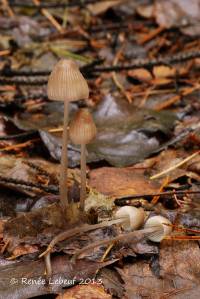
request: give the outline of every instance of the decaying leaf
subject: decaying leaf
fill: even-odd
[[[44,274],[45,270],[45,265],[42,259],[36,261],[20,262],[5,266],[0,266],[0,290],[1,288],[0,298],[19,299],[29,298],[41,295],[50,294],[57,294],[61,292],[64,287],[70,287],[82,281],[83,282],[87,280],[94,281],[94,276],[97,270],[109,263],[96,263],[94,262],[81,260],[76,262],[76,264],[71,263],[67,256],[60,256],[52,259],[52,268],[53,274],[50,278],[46,278]],[[102,289],[94,289],[94,291],[99,292],[106,295]],[[109,296],[104,298],[110,298]]]
[[[59,171],[58,165],[54,163],[49,162],[42,159],[35,159],[17,158],[13,156],[9,155],[2,155],[0,158],[0,174],[1,178],[0,180],[1,184],[8,187],[33,196],[35,194],[42,193],[38,190],[33,188],[32,189],[28,188],[29,183],[34,185],[37,186],[37,184],[41,185],[55,184],[59,184],[57,179]],[[6,178],[7,182],[2,179]],[[16,184],[15,182],[16,179]]]
[[[103,13],[110,8],[111,8],[124,2],[128,0],[109,0],[111,1],[107,1],[99,2],[94,4],[90,4],[88,5],[88,9],[90,10],[93,15],[98,15],[102,13]]]
[[[62,294],[56,297],[56,299],[80,299],[78,298],[85,299],[89,299],[87,298],[96,299],[110,299],[112,298],[111,295],[107,294],[102,286],[97,284],[98,283],[89,283],[90,281],[93,282],[92,281],[89,277],[86,281],[85,285],[80,285],[66,291]]]
[[[116,99],[109,95],[98,106],[93,113],[96,122],[98,135],[95,140],[87,146],[88,151],[87,162],[106,160],[111,165],[120,167],[130,165],[142,160],[156,150],[162,142],[163,137],[168,138],[173,128],[173,125],[176,118],[171,112],[157,112],[148,110],[138,109],[132,105],[121,99]],[[56,137],[42,131],[41,136],[45,144],[54,158],[59,159],[61,154],[61,141]],[[70,147],[69,148],[69,162],[72,167],[80,163],[80,148]],[[155,134],[161,136],[161,140],[155,137]]]
[[[155,4],[155,9],[154,13],[155,13],[158,24],[167,28],[169,28],[173,26],[180,26],[184,27],[190,26],[188,27],[193,27],[193,34],[192,33],[192,30],[190,30],[190,35],[196,35],[197,35],[197,31],[194,29],[197,25],[199,28],[200,14],[200,4],[199,0],[192,0],[188,2],[187,0],[171,0],[167,1],[163,0],[158,0]],[[189,29],[188,32],[189,34]],[[198,34],[199,36],[199,31]]]
[[[144,174],[144,170],[138,169],[134,169],[134,167],[126,168],[112,168],[104,167],[90,171],[90,180],[89,182],[90,186],[96,189],[100,192],[107,195],[114,197],[112,198],[123,196],[138,194],[146,192],[147,193],[153,193],[157,191],[159,187],[156,183],[152,182],[146,178],[145,178]]]
[[[123,270],[119,269],[118,270],[123,280],[124,280],[126,293],[127,298],[135,299],[144,297],[160,299],[161,298],[165,298],[169,296],[173,298],[197,298],[200,289],[199,284],[199,271],[200,267],[198,261],[199,251],[198,244],[185,241],[181,243],[168,242],[163,242],[160,253],[159,263],[157,266],[157,272],[160,276],[157,276],[153,273],[150,261],[138,261],[133,264],[127,264]]]
[[[9,247],[6,249],[11,252],[15,249],[17,245],[28,242],[35,244],[39,244],[43,242],[49,242],[56,233],[58,231],[66,229],[66,223],[63,217],[62,210],[58,204],[54,204],[52,205],[38,209],[28,213],[20,215],[6,222],[4,226],[4,241],[9,240]]]

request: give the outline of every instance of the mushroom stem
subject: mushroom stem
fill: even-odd
[[[80,210],[83,211],[84,211],[84,207],[86,195],[86,146],[85,144],[81,144],[81,182],[80,199]]]
[[[68,199],[67,181],[68,165],[68,157],[67,153],[68,139],[68,105],[69,107],[68,101],[64,101],[64,121],[63,126],[62,145],[61,161],[60,176],[60,199],[62,207],[66,210],[69,204]]]

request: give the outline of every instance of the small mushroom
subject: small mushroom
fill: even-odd
[[[69,102],[78,100],[87,99],[89,95],[89,91],[87,83],[83,76],[79,70],[78,66],[73,60],[61,59],[55,66],[52,71],[49,77],[47,91],[49,100],[64,101],[64,123],[63,127],[62,148],[61,159],[60,182],[60,198],[62,207],[66,210],[69,205],[67,194],[67,178],[68,158],[67,154],[68,138],[68,128],[67,130],[68,122],[68,108]]]
[[[164,236],[170,235],[170,234],[172,230],[172,223],[166,218],[162,216],[158,215],[156,216],[150,217],[146,222],[144,226],[144,229],[149,228],[155,228],[155,232],[150,233],[147,237],[150,240],[154,242],[160,242],[166,237]]]
[[[80,201],[80,210],[82,211],[84,210],[84,206],[86,195],[86,144],[90,143],[95,137],[97,131],[96,126],[93,120],[92,116],[87,108],[81,108],[75,115],[75,116],[71,122],[69,128],[69,135],[71,140],[73,144],[81,145],[81,180]]]
[[[130,229],[133,230],[137,229],[143,225],[145,218],[145,210],[144,212],[143,208],[138,208],[130,206],[126,206],[119,208],[120,209],[116,212],[115,217],[116,219],[121,218],[123,219],[124,217],[124,223],[123,221],[122,227],[126,230]]]

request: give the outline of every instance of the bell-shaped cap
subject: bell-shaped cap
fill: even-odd
[[[71,122],[69,128],[69,135],[72,142],[72,143],[77,144],[87,144],[89,143],[95,138],[97,130],[91,114],[90,114],[89,110],[85,108],[81,108],[76,114],[74,118]]]
[[[116,220],[117,219],[120,218],[124,218],[124,222],[122,225],[122,227],[126,230],[132,229],[131,230],[137,229],[144,224],[145,216],[146,216],[144,211],[143,208],[138,208],[131,206],[124,206],[120,208],[119,208],[115,215]]]
[[[84,78],[80,71],[78,66],[73,60],[67,59],[61,59],[54,67],[49,77],[48,81],[48,85],[47,90],[49,100],[68,101],[75,101],[83,99],[87,99],[89,95],[89,90],[87,82]]]
[[[172,223],[166,218],[160,215],[155,215],[157,216],[150,217],[146,222],[144,226],[144,229],[148,228],[152,228],[156,230],[147,236],[148,239],[154,242],[161,242],[168,234],[169,236],[172,231]]]

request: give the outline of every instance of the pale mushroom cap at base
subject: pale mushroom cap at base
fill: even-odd
[[[170,235],[170,234],[172,230],[172,223],[166,218],[162,216],[158,215],[156,216],[150,217],[146,222],[144,226],[144,230],[146,228],[151,228],[155,227],[155,232],[154,232],[149,235],[148,234],[148,239],[154,242],[160,242],[166,237],[164,236]]]
[[[129,206],[126,206],[122,207],[116,212],[115,217],[116,219],[120,218],[124,218],[125,220],[123,224],[122,225],[123,228],[127,230],[128,229],[137,229],[143,225],[145,218],[146,215],[144,210],[142,209],[144,208],[138,208]]]

